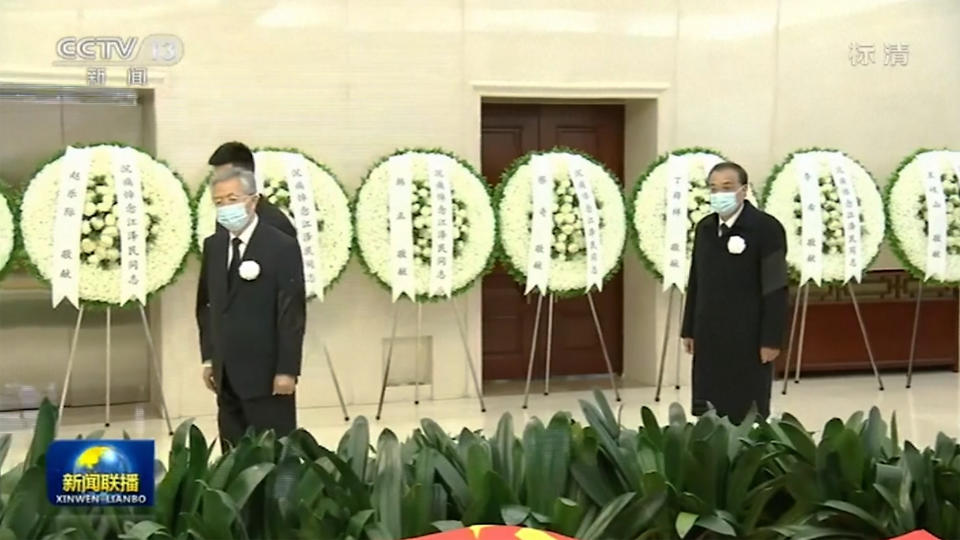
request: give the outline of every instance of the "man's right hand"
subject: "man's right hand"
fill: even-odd
[[[683,338],[683,347],[687,354],[694,355],[694,342],[693,338]]]
[[[206,366],[206,364],[203,368],[203,372],[202,376],[205,386],[211,391],[215,393],[217,392],[213,368],[212,366]]]

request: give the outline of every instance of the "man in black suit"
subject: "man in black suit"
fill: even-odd
[[[235,445],[249,427],[259,431],[273,429],[279,437],[286,435],[296,428],[295,387],[300,372],[305,323],[305,297],[301,253],[295,240],[259,218],[255,210],[258,200],[253,172],[235,167],[219,171],[211,186],[212,197],[217,207],[217,219],[222,228],[205,240],[196,308],[202,358],[204,362],[203,379],[206,386],[217,394],[219,431],[223,448]]]
[[[214,167],[214,175],[232,167],[241,168],[255,173],[255,163],[252,151],[245,144],[238,142],[227,142],[218,147],[208,160],[208,164]],[[295,239],[297,235],[296,230],[289,218],[278,208],[270,203],[265,199],[259,198],[255,211],[262,220]],[[223,229],[218,223],[218,230]]]

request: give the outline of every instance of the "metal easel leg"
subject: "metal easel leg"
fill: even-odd
[[[85,306],[81,304],[79,308],[69,351],[66,373],[65,373],[58,410],[57,424],[58,429],[62,420],[64,407],[72,372],[79,334],[85,310]]]
[[[105,367],[105,419],[104,423],[105,427],[110,427],[111,387],[111,312],[111,308],[107,306],[106,313],[105,333],[106,335]]]
[[[323,343],[323,350],[338,398],[344,417],[345,422],[350,420],[349,416],[334,367],[326,343]]]
[[[655,397],[655,402],[659,402],[662,388],[662,383],[665,369],[666,353],[669,340],[674,301],[674,289],[672,286],[668,292],[668,299],[667,312],[661,350],[660,355],[660,359],[658,372],[657,387]],[[592,308],[592,300],[591,305]]]
[[[535,357],[541,311],[543,299],[543,295],[538,293],[537,305],[529,358],[524,395],[524,399],[522,408],[526,410],[528,403],[530,386],[531,382],[533,366]]]
[[[400,303],[399,299],[394,304],[392,328],[388,348],[385,368],[383,376],[382,385],[377,412],[375,419],[378,421],[380,420],[384,401],[386,387],[387,385],[392,357],[394,343],[396,336]]]
[[[924,285],[924,280],[920,280],[918,285],[917,296],[917,300],[915,308],[915,313],[913,325],[911,342],[908,365],[908,371],[907,375],[906,388],[911,388],[912,380],[912,376],[915,357],[916,345],[920,315],[922,298]]]
[[[782,395],[786,395],[788,386],[790,366],[796,330],[800,309],[800,305],[802,301],[802,294],[807,284],[802,285],[798,285],[794,305],[793,316],[791,321],[790,334],[788,340],[788,345],[786,350]]]
[[[544,396],[549,395],[552,345],[553,327],[554,303],[554,297],[551,293],[548,298],[547,331],[546,354],[545,385],[544,390]]]
[[[139,311],[148,346],[152,366],[152,370],[160,396],[162,411],[168,430],[168,434],[172,437],[173,431],[171,421],[166,403],[162,385],[161,373],[158,361],[158,356],[145,310],[144,305],[138,303]]]
[[[485,414],[486,410],[475,367],[470,351],[465,328],[459,309],[454,298],[450,298],[450,302],[453,307],[454,313],[457,323],[457,325],[466,356],[467,361],[470,371],[473,383],[481,408],[481,412]]]
[[[804,287],[803,303],[801,317],[799,338],[797,362],[794,383],[800,383],[800,374],[802,367],[804,343],[805,341],[805,327],[807,319],[807,314],[809,302],[809,284],[805,284]]]
[[[852,284],[848,282],[848,289],[855,311],[856,315],[862,334],[870,363],[878,384],[880,392],[884,390],[884,388],[874,357],[867,332]]]
[[[598,316],[592,296],[592,292],[588,291],[587,296],[596,329],[601,346],[602,351],[607,368],[612,389],[618,402],[622,401],[616,382],[608,352]]]
[[[680,390],[681,386],[680,384],[681,368],[681,350],[682,338],[678,335],[677,337],[675,351],[675,390]],[[679,325],[682,327],[684,316],[685,318],[685,294],[681,292],[679,296],[680,313],[679,320]]]
[[[419,405],[419,384],[420,380],[419,361],[421,356],[422,316],[422,303],[416,301],[417,311],[417,322],[414,365],[415,371],[415,399],[414,404]]]

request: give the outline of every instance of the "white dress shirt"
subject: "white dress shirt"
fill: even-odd
[[[229,269],[232,261],[233,241],[235,238],[239,238],[241,242],[238,248],[241,257],[242,259],[253,233],[257,226],[260,218],[255,214],[251,222],[239,236],[230,233],[230,237],[227,248],[227,268]],[[212,367],[212,360],[205,360],[202,365],[205,367]]]
[[[741,203],[740,207],[730,216],[728,218],[724,219],[718,215],[718,218],[720,225],[725,225],[729,228],[732,229],[733,226],[742,212],[744,204]],[[718,236],[722,236],[722,231],[718,225]]]
[[[229,268],[232,261],[233,241],[236,237],[240,239],[239,252],[242,259],[253,233],[257,226],[260,218],[255,214],[252,220],[250,223],[239,236],[230,233],[230,241],[228,242],[227,253],[227,268]]]

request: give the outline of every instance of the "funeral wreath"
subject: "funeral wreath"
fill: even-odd
[[[908,270],[919,278],[954,284],[960,281],[960,177],[960,152],[941,150],[918,150],[903,160],[889,182],[885,193],[887,216],[891,232],[891,248]]]
[[[308,298],[323,298],[324,293],[339,279],[346,267],[352,252],[353,229],[348,199],[342,186],[330,169],[302,152],[294,149],[263,148],[254,150],[259,194],[290,218],[296,229],[303,259],[305,287]],[[210,196],[211,173],[196,194],[197,208],[197,221],[196,240],[198,250],[202,250],[204,240],[216,231],[216,209]]]
[[[668,287],[674,285],[683,290],[686,286],[697,223],[713,212],[710,205],[710,188],[708,182],[708,175],[713,166],[727,160],[720,152],[711,149],[692,147],[672,151],[657,158],[635,184],[628,209],[632,225],[631,233],[644,265]],[[752,187],[747,186],[747,201],[756,202]]]
[[[845,283],[851,279],[861,280],[862,273],[877,256],[885,234],[885,218],[882,197],[874,180],[862,165],[842,152],[826,149],[813,148],[793,152],[775,168],[765,185],[764,210],[777,218],[785,228],[788,248],[787,261],[792,271],[799,275],[802,283],[812,279],[817,283]]]
[[[513,277],[520,283],[526,283],[528,293],[536,287],[543,294],[570,296],[588,293],[594,288],[600,289],[605,281],[615,274],[620,265],[626,233],[626,219],[620,186],[614,174],[591,157],[576,151],[558,148],[548,152],[532,152],[518,159],[505,172],[497,190],[496,206],[499,220],[502,257]]]
[[[84,147],[69,147],[39,169],[28,185],[20,205],[22,243],[31,268],[39,278],[52,283],[55,305],[61,298],[93,304],[121,305],[134,298],[144,302],[146,296],[171,283],[181,270],[190,247],[193,213],[183,181],[165,164],[141,150],[117,144],[98,144]]]
[[[496,222],[486,182],[467,162],[449,152],[433,149],[404,149],[378,160],[365,176],[354,202],[358,250],[361,261],[368,273],[392,292],[395,300],[402,294],[418,301],[444,299],[464,291],[490,269],[495,245]]]

